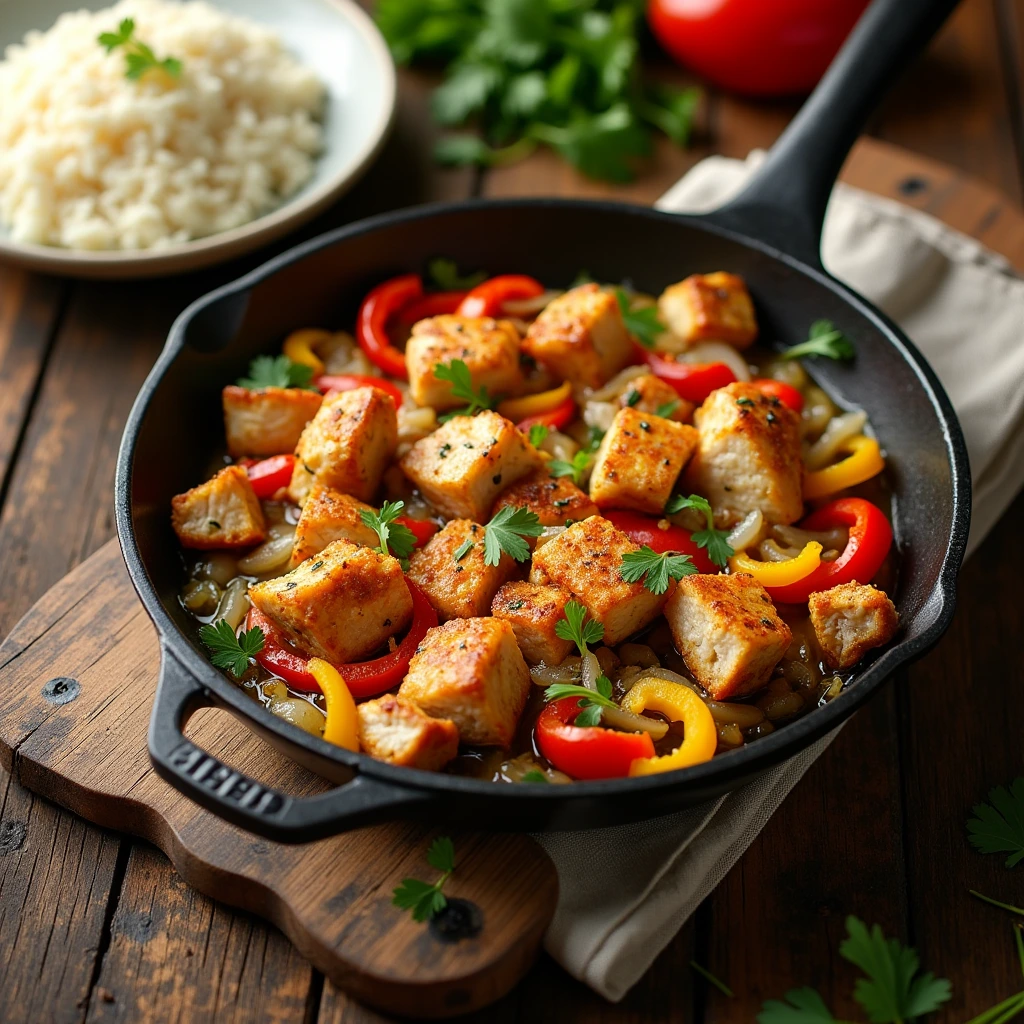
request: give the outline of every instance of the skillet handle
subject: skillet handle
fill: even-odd
[[[187,719],[199,708],[215,706],[208,692],[165,647],[162,653],[161,671],[150,723],[148,742],[150,757],[157,774],[182,793],[225,820],[271,840],[286,843],[307,842],[397,817],[410,815],[432,803],[432,797],[420,791],[398,787],[362,775],[328,792],[310,797],[294,797],[263,785],[219,761],[186,738],[183,731]]]
[[[959,0],[874,0],[803,107],[774,145],[764,163],[741,194],[722,207],[705,215],[710,222],[759,239],[810,266],[821,268],[820,239],[828,198],[846,157],[868,117],[894,79],[925,46],[957,4]]]

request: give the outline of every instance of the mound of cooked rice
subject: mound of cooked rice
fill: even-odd
[[[308,181],[323,140],[319,123],[326,91],[314,73],[290,55],[274,32],[239,17],[230,16],[199,0],[179,4],[162,0],[125,0],[100,12],[66,12],[47,33],[30,32],[22,44],[9,47],[0,66],[0,220],[14,240],[92,250],[162,247],[237,227],[270,210]],[[125,17],[135,19],[135,37],[152,48],[158,58],[173,56],[183,63],[179,78],[152,71],[136,82],[126,77],[123,51],[106,52],[96,39],[103,32],[114,32]]]

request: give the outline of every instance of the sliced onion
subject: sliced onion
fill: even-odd
[[[707,706],[716,722],[723,724],[731,724],[743,729],[752,727],[764,721],[765,716],[761,709],[755,705],[708,701]]]
[[[762,559],[767,562],[781,562],[790,560],[798,556],[803,548],[783,548],[773,538],[769,538],[761,542],[758,549]]]
[[[548,526],[544,527],[541,535],[536,538],[535,551],[556,537],[565,532],[566,528],[563,524],[563,526]]]
[[[587,396],[588,400],[606,402],[617,398],[625,388],[627,384],[641,376],[650,374],[650,370],[645,364],[629,366],[619,372],[604,385]]]
[[[703,698],[705,697],[700,688],[695,682],[680,674],[662,667],[645,669],[629,682],[630,689],[642,680],[650,678],[664,680],[686,686]]]
[[[546,290],[539,295],[527,298],[506,300],[501,307],[503,313],[510,316],[529,316],[540,312],[547,305],[564,293],[557,290]]]
[[[829,530],[817,531],[804,530],[794,526],[774,525],[771,529],[771,533],[779,540],[782,545],[800,551],[808,542],[815,541],[821,543],[825,552],[830,550],[843,551],[847,545],[849,532],[847,527],[839,526]]]
[[[734,347],[723,342],[708,341],[699,343],[688,349],[679,357],[682,361],[690,363],[710,363],[719,362],[724,363],[733,371],[738,381],[751,381],[751,375],[749,367],[742,355]]]
[[[542,444],[541,449],[549,453],[556,459],[569,462],[580,448],[579,443],[573,438],[559,431],[555,430],[549,432]]]
[[[597,679],[602,674],[599,662],[593,652],[588,651],[582,659],[581,666],[581,684],[591,690],[597,691]]]
[[[291,556],[295,531],[294,527],[285,527],[282,532],[263,543],[238,562],[239,571],[247,575],[261,576],[285,565]],[[275,531],[280,527],[274,527]]]
[[[808,449],[804,459],[807,468],[814,471],[823,468],[834,460],[841,445],[850,438],[862,433],[867,421],[867,413],[863,411],[855,411],[836,416],[830,419],[821,435]]]
[[[236,631],[249,610],[248,581],[241,577],[236,577],[226,587],[215,614],[213,621],[215,623],[223,619]]]
[[[622,643],[618,649],[618,654],[623,664],[638,666],[642,668],[651,668],[660,666],[659,658],[652,648],[646,644],[630,643]]]
[[[581,659],[575,656],[567,658],[558,665],[550,666],[541,663],[530,668],[530,674],[533,681],[536,685],[547,686],[558,683],[579,683],[581,676]]]
[[[589,400],[583,405],[583,420],[589,426],[594,427],[606,432],[610,429],[619,407],[612,402]]]
[[[601,724],[605,726],[628,732],[647,732],[656,740],[660,739],[668,733],[669,723],[641,715],[637,715],[619,707],[611,708],[602,706]]]
[[[757,509],[748,514],[728,535],[727,542],[736,552],[744,551],[759,541],[764,525],[764,519],[762,511]]]

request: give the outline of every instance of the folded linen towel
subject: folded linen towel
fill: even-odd
[[[931,363],[950,396],[964,430],[973,474],[974,506],[968,553],[972,552],[1009,505],[1024,482],[1024,285],[1002,257],[925,214],[841,184],[833,195],[824,230],[823,261],[831,273],[867,297],[901,325]],[[561,889],[557,911],[546,937],[546,948],[570,973],[610,1000],[621,999],[748,847],[796,783],[836,735],[836,730],[787,762],[729,796],[664,818],[585,833],[551,833],[537,837],[557,866]],[[661,209],[699,212],[717,207],[737,193],[764,155],[756,152],[744,162],[715,156],[698,164],[657,203]]]

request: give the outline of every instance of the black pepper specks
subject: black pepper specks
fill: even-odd
[[[291,581],[286,584],[285,589],[294,589],[299,585],[295,581]]]
[[[647,432],[650,432],[651,427],[648,421],[640,421],[640,428]]]
[[[311,572],[317,570],[323,567],[324,563],[323,561],[318,561],[310,567]]]
[[[500,485],[502,478],[502,474],[498,473],[492,477],[492,483],[495,485]]]
[[[448,453],[451,449],[451,445],[448,443],[444,443],[440,448],[438,452],[438,457],[443,459],[447,457]]]

